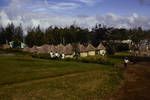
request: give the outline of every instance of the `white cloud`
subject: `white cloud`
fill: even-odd
[[[0,24],[4,26],[5,28],[9,22],[10,24],[11,22],[11,21],[8,17],[6,13],[3,11],[1,11],[0,14]]]
[[[65,14],[67,11],[68,10],[76,9],[77,8],[81,6],[77,3],[73,2],[58,2],[60,3],[52,2],[47,2],[47,0],[41,1],[38,0],[38,2],[34,0],[11,0],[10,4],[7,7],[0,10],[0,25],[3,25],[4,27],[9,23],[13,22],[16,25],[22,24],[24,31],[26,31],[27,27],[32,27],[40,25],[42,28],[46,28],[51,25],[54,25],[62,27],[72,25],[75,21],[77,25],[78,25],[85,28],[85,27],[90,28],[94,26],[94,25],[98,23],[114,27],[123,28],[132,28],[136,27],[141,26],[145,29],[149,29],[150,27],[150,18],[148,17],[141,16],[136,13],[131,14],[133,15],[127,16],[120,16],[113,13],[109,13],[105,15],[95,15],[87,16],[89,15],[73,16]],[[86,4],[90,4],[95,2],[99,0],[75,0],[78,2],[82,2]],[[56,13],[56,11],[60,11],[62,13]],[[28,3],[27,7],[26,4],[26,3]],[[30,3],[31,5],[28,4]],[[25,8],[26,6],[26,10]]]
[[[56,10],[63,10],[74,9],[80,6],[76,3],[68,2],[60,2],[62,3],[57,3],[52,5],[51,3],[51,7],[50,5],[48,8]]]
[[[72,0],[74,1],[82,3],[88,5],[93,5],[98,2],[101,2],[103,0]]]

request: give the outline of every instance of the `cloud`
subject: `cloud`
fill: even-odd
[[[8,17],[6,13],[3,11],[1,11],[0,14],[0,24],[5,27],[6,27],[8,23],[11,23],[11,21]]]
[[[39,13],[38,16],[37,16],[33,14],[29,14],[23,17],[21,16],[17,16],[11,20],[8,16],[3,10],[1,13],[0,11],[0,17],[1,25],[6,26],[8,22],[9,23],[12,22],[16,25],[19,25],[21,23],[23,26],[25,30],[27,26],[28,27],[32,27],[40,25],[42,28],[46,28],[51,25],[53,25],[63,27],[68,26],[76,22],[76,24],[82,27],[87,28],[91,28],[97,23],[103,24],[111,27],[126,28],[130,28],[141,27],[145,29],[149,29],[150,25],[150,18],[148,17],[141,16],[135,13],[129,16],[121,16],[111,13],[106,14],[106,15],[88,16],[73,16],[53,15],[53,16]]]
[[[56,10],[65,10],[78,8],[80,6],[76,3],[68,2],[60,2],[62,3],[57,3],[50,6],[48,8]]]
[[[82,3],[88,5],[93,5],[98,2],[101,2],[103,0],[72,0],[74,1]]]
[[[141,27],[145,29],[149,29],[150,27],[150,17],[142,16],[136,13],[134,13],[128,16],[121,16],[114,13],[108,13],[104,15],[83,15],[85,14],[79,15],[71,15],[67,13],[71,12],[81,6],[78,2],[81,2],[88,5],[89,4],[91,4],[96,2],[99,0],[71,0],[68,2],[52,2],[45,0],[36,0],[38,1],[32,0],[11,0],[11,1],[6,8],[5,6],[4,8],[0,10],[0,25],[2,25],[6,28],[7,24],[12,22],[16,25],[18,25],[22,24],[23,28],[23,29],[26,33],[28,27],[32,27],[40,25],[44,29],[50,26],[51,25],[62,27],[68,26],[74,23],[74,22],[79,26],[83,27],[84,28],[88,28],[90,29],[98,23],[106,25],[111,27],[126,28],[132,28],[141,26]],[[77,1],[75,2],[70,2],[72,1]]]

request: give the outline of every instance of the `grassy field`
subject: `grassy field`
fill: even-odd
[[[122,75],[121,70],[112,66],[96,64],[86,63],[77,62],[69,61],[70,62],[64,61],[44,60],[40,59],[36,59],[29,56],[23,55],[22,56],[16,55],[18,56],[11,55],[7,56],[5,55],[1,55],[0,58],[0,100],[73,100],[100,100],[105,98],[105,96],[109,95],[117,86],[120,82],[122,78]]]

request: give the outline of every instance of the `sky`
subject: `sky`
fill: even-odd
[[[29,27],[35,27],[39,25],[42,27],[40,28],[46,28],[51,25],[62,27],[65,27],[74,24],[84,28],[89,28],[89,29],[95,26],[95,24],[101,24],[106,25],[111,27],[124,28],[132,28],[141,27],[144,29],[150,29],[150,0],[0,0],[0,25],[6,27],[8,23],[9,23],[13,22],[16,26],[21,24],[22,25],[24,30],[25,30]]]

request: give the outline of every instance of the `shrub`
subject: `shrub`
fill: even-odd
[[[108,65],[115,65],[106,58],[108,57],[97,56],[93,56],[95,57],[90,57],[80,58],[78,61],[86,63],[94,63]]]

